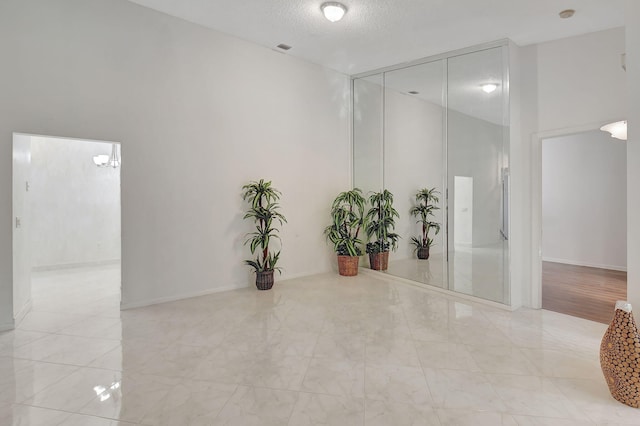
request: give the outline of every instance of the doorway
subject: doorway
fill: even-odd
[[[568,135],[550,137],[542,140],[542,308],[604,323],[610,322],[616,300],[626,300],[626,147],[624,142],[610,137],[600,130],[591,130]]]
[[[15,221],[13,235],[13,262],[14,320],[16,328],[47,332],[58,331],[72,325],[75,320],[87,314],[119,317],[121,294],[121,222],[120,183],[121,157],[120,144],[116,143],[14,133],[13,141],[13,208]]]

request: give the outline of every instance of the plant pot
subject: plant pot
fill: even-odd
[[[429,259],[429,247],[419,247],[417,251],[417,255],[418,259],[425,259],[423,260]]]
[[[359,256],[345,256],[337,255],[338,263],[339,274],[343,276],[355,276],[358,274]]]
[[[373,253],[369,253],[369,260],[371,269],[384,271],[388,269],[388,264],[389,252]]]
[[[256,287],[260,290],[268,290],[272,288],[274,283],[274,273],[273,269],[268,271],[264,271],[256,272]]]

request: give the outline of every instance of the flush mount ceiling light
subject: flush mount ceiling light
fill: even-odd
[[[614,138],[626,141],[627,139],[627,120],[610,123],[601,127],[600,130],[610,133],[612,138]]]
[[[498,87],[498,84],[494,83],[486,83],[481,85],[481,89],[486,93],[491,93],[495,91]]]
[[[121,161],[120,157],[118,153],[118,149],[117,144],[113,143],[112,146],[112,150],[111,155],[102,154],[93,156],[93,161],[96,166],[101,167],[106,167],[117,168],[121,165]]]
[[[341,20],[345,14],[347,10],[346,6],[340,3],[336,2],[326,2],[321,5],[321,9],[326,19],[332,22],[336,22]]]
[[[560,12],[559,13],[560,18],[565,19],[567,19],[573,17],[575,13],[575,10],[571,9],[567,9]]]

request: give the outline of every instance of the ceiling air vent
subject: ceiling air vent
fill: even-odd
[[[280,44],[276,46],[278,48],[285,51],[289,50],[293,47],[286,44]]]

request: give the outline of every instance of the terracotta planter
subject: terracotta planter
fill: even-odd
[[[355,276],[358,274],[359,256],[345,256],[337,255],[338,263],[339,274],[343,276]]]
[[[429,259],[429,247],[420,247],[417,251],[417,255],[418,259]]]
[[[635,408],[640,408],[640,335],[633,316],[630,304],[625,301],[617,301],[613,319],[604,336],[600,348],[600,364],[611,394],[615,399],[622,403]]]
[[[389,252],[375,253],[369,253],[369,260],[371,269],[384,271],[388,269],[388,264]]]
[[[274,283],[274,270],[269,270],[271,271],[266,271],[256,272],[256,287],[260,290],[268,290],[272,288]]]

